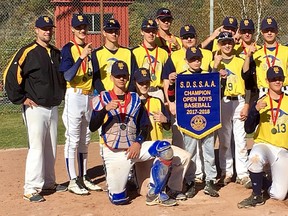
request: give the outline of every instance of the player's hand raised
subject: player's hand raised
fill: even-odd
[[[257,48],[255,42],[253,43],[248,47],[247,56],[250,57],[257,51]]]
[[[259,111],[267,106],[267,102],[263,100],[266,98],[264,97],[260,99],[259,99],[255,107],[257,111]]]
[[[223,58],[220,50],[218,50],[215,52],[214,59],[214,64],[213,68],[218,68],[219,65]]]
[[[113,110],[118,108],[118,103],[119,105],[120,100],[111,100],[105,107],[106,110],[108,111]]]
[[[92,49],[92,45],[91,47],[92,43],[91,41],[90,43],[89,43],[84,47],[80,57],[82,59],[86,58],[88,55],[91,55]]]

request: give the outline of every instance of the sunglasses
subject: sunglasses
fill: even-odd
[[[160,22],[170,22],[168,23],[172,22],[173,18],[169,17],[165,17],[167,18],[158,18],[162,21]]]
[[[195,35],[193,34],[186,34],[188,35],[184,35],[183,34],[182,39],[186,40],[190,38],[191,39],[195,38]]]

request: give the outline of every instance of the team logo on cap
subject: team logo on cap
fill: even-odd
[[[82,15],[78,15],[77,17],[80,22],[82,22],[84,19]]]
[[[191,28],[187,25],[185,26],[184,27],[185,31],[189,31],[190,29]]]
[[[167,14],[169,11],[167,10],[163,10],[163,13]]]
[[[149,19],[148,22],[150,25],[153,25],[153,20]]]
[[[279,73],[279,69],[276,65],[276,67],[274,67],[274,71],[276,74]]]
[[[110,23],[115,24],[115,20],[114,19],[110,19],[109,22]]]
[[[195,47],[191,47],[191,49],[190,50],[194,53],[196,53],[197,49]]]
[[[147,72],[145,69],[142,69],[141,72],[142,76],[145,77],[146,77],[148,73]]]
[[[124,66],[125,65],[121,62],[118,63],[118,68],[121,70],[123,70]]]
[[[229,23],[232,24],[234,22],[234,18],[230,17],[229,19]]]
[[[46,23],[49,23],[49,17],[45,16],[43,18]]]
[[[249,20],[244,20],[244,25],[247,26],[249,25]]]
[[[271,18],[267,18],[267,20],[266,20],[269,25],[273,24],[272,23],[272,19]]]

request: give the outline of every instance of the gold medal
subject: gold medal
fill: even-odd
[[[156,75],[154,73],[151,75],[151,78],[154,82],[157,78]]]

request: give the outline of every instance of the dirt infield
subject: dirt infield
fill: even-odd
[[[221,189],[219,198],[214,198],[204,195],[202,190],[198,191],[197,195],[193,198],[186,201],[179,202],[179,206],[169,207],[154,206],[150,207],[145,205],[145,197],[141,197],[134,193],[130,193],[131,201],[130,205],[120,206],[113,206],[108,199],[106,192],[93,192],[88,196],[78,196],[68,192],[62,193],[56,193],[45,196],[46,201],[41,203],[30,203],[22,199],[25,164],[27,149],[18,149],[16,150],[0,150],[0,156],[1,160],[0,167],[0,192],[0,215],[20,215],[43,216],[47,215],[52,216],[80,215],[83,216],[108,216],[112,215],[123,216],[121,215],[134,216],[142,215],[151,216],[158,216],[179,215],[177,216],[205,215],[210,216],[214,215],[257,216],[261,215],[282,216],[288,216],[288,199],[282,202],[269,199],[265,205],[254,208],[246,209],[237,209],[237,203],[250,195],[251,191],[243,188],[243,186],[232,183]],[[89,174],[95,181],[101,185],[105,185],[105,180],[102,168],[98,145],[94,143],[90,145],[89,158]],[[64,161],[63,146],[58,146],[56,169],[56,174],[58,183],[67,183],[67,176]]]

